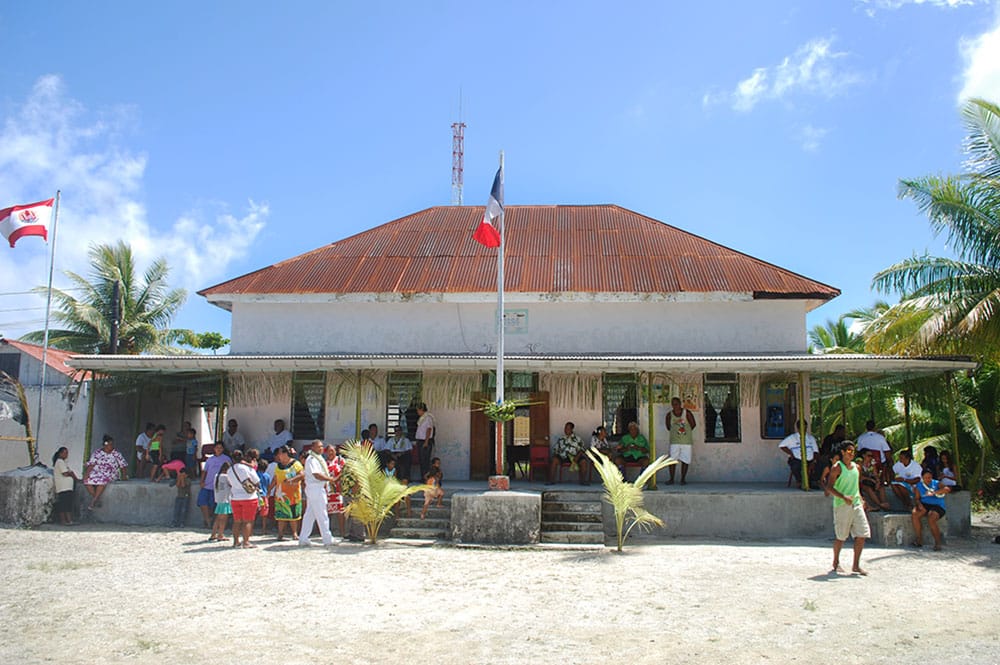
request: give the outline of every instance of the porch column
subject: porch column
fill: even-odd
[[[949,371],[945,374],[947,385],[950,423],[951,437],[953,444],[952,458],[956,477],[956,483],[961,484],[960,464],[957,421],[956,410],[956,395],[954,378],[953,373]]]
[[[652,372],[647,372],[648,418],[649,446],[650,450],[649,455],[649,459],[650,463],[657,458],[655,439],[655,434],[656,424],[654,420],[653,378]],[[656,478],[655,474],[649,480],[650,489],[657,490]]]
[[[143,385],[140,383],[136,397],[136,404],[134,416],[134,424],[132,436],[135,437],[139,431],[144,431],[142,419],[142,407]],[[136,454],[137,449],[134,444],[134,439],[133,442],[131,457],[132,473],[129,475],[133,478],[137,477],[139,466]]]
[[[796,396],[798,416],[798,428],[800,439],[801,477],[802,479],[801,486],[803,491],[809,491],[808,465],[806,447],[806,438],[808,434],[807,427],[806,410],[807,406],[805,401],[806,393],[805,385],[806,377],[806,373],[799,373],[798,376]]]
[[[905,435],[906,445],[912,459],[913,450],[911,426],[911,422],[909,396],[908,390],[904,389],[903,394],[904,415]]]
[[[217,406],[216,413],[216,441],[222,441],[222,434],[226,428],[226,417],[225,413],[226,395],[226,375],[222,374],[219,378]]]
[[[83,468],[85,468],[91,454],[95,405],[97,394],[95,382],[92,377],[89,383],[88,394],[88,407],[85,431],[85,437],[83,453]]]

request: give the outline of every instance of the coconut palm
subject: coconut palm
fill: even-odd
[[[341,483],[348,486],[351,500],[345,511],[347,516],[357,520],[365,526],[369,542],[376,545],[381,526],[394,509],[405,497],[431,488],[427,484],[405,485],[394,477],[387,476],[382,469],[378,456],[369,444],[356,441],[352,441],[345,444],[342,454],[346,460],[345,473],[346,480]]]
[[[865,341],[863,336],[851,331],[851,324],[848,323],[849,317],[845,315],[834,321],[828,319],[824,325],[815,325],[809,333],[809,339],[811,343],[809,349],[813,353],[828,354],[863,353]]]
[[[884,352],[959,352],[982,357],[995,357],[1000,345],[1000,317],[995,316],[1000,306],[1000,106],[981,99],[970,99],[961,113],[968,132],[965,145],[969,172],[952,176],[928,176],[914,180],[901,180],[899,196],[914,200],[920,210],[926,214],[936,235],[943,233],[958,258],[915,255],[883,270],[873,277],[873,287],[882,292],[899,292],[903,299],[871,324],[867,335],[871,344]]]
[[[641,529],[649,529],[653,526],[663,526],[663,520],[643,508],[643,487],[660,470],[678,462],[662,455],[645,467],[633,483],[627,482],[619,469],[609,457],[594,449],[588,449],[586,453],[601,477],[604,485],[605,493],[603,498],[614,509],[617,540],[617,551],[622,552],[624,542],[633,528],[637,526]],[[630,521],[626,529],[626,520]]]
[[[118,352],[127,354],[173,351],[170,341],[178,337],[167,325],[187,298],[184,289],[170,289],[167,283],[169,267],[163,258],[154,260],[139,279],[131,247],[122,240],[115,244],[96,244],[90,246],[91,273],[89,279],[70,271],[64,273],[74,285],[73,291],[83,292],[77,298],[67,290],[53,289],[52,296],[55,306],[52,316],[62,327],[49,330],[49,344],[53,347],[81,353],[106,353],[110,352],[115,282],[120,282]],[[23,336],[24,341],[39,343],[44,340],[44,331],[36,331]],[[41,287],[34,290],[41,294],[47,293],[47,289]]]

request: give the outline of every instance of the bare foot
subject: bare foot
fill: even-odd
[[[843,574],[845,572],[843,568],[839,564],[835,563],[832,568],[831,573],[839,574]]]
[[[852,568],[852,573],[858,575],[863,576],[867,576],[869,573],[865,570],[859,567],[855,568]]]

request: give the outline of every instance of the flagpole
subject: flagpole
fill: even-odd
[[[49,332],[54,266],[54,259],[56,247],[57,227],[61,195],[61,191],[57,190],[54,207],[51,240],[46,311],[44,329],[43,348],[41,362],[41,373],[36,424],[36,439],[41,439],[41,431],[44,393],[47,369],[47,355],[49,339]],[[38,463],[38,448],[37,440],[33,450],[31,464]]]
[[[497,281],[498,287],[497,322],[498,341],[497,352],[496,391],[496,400],[499,405],[504,400],[504,273],[505,229],[505,220],[504,203],[500,205],[499,226],[500,244],[498,254]],[[504,425],[502,421],[497,421],[496,456],[496,476],[504,475],[503,461],[504,443],[503,439]],[[501,178],[505,179],[504,168],[504,154],[501,149],[499,156]]]

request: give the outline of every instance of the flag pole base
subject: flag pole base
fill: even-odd
[[[488,477],[488,489],[491,491],[508,491],[510,488],[510,478],[506,475],[494,475]]]

